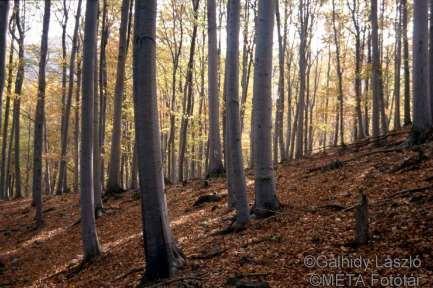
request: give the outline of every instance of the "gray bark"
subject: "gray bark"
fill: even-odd
[[[98,1],[87,1],[86,6],[86,10],[84,31],[83,54],[81,107],[81,124],[80,171],[80,199],[81,225],[84,254],[84,259],[89,260],[100,254],[100,248],[96,228],[94,208],[93,159],[93,125],[94,85],[95,81],[94,77],[96,45],[96,32]]]
[[[408,30],[408,13],[407,0],[401,0],[402,25],[403,55],[404,79],[404,125],[406,126],[412,124],[411,116],[410,81],[409,51]]]
[[[208,93],[209,103],[208,107],[209,111],[208,154],[209,153],[208,175],[209,177],[221,175],[224,171],[222,160],[222,155],[221,140],[219,124],[219,104],[218,81],[218,61],[217,38],[216,9],[216,0],[208,0],[207,10],[208,20]]]
[[[229,193],[234,201],[234,206],[237,211],[237,224],[243,226],[249,221],[249,215],[248,202],[246,192],[246,185],[244,171],[241,141],[240,116],[239,97],[239,42],[240,20],[240,4],[238,0],[229,0],[227,8],[227,47],[225,84],[226,88],[227,137],[228,135],[227,143],[229,147],[229,157],[227,157],[229,169],[228,168]]]
[[[137,0],[135,7],[134,45],[133,62],[133,68],[135,124],[141,199],[144,246],[146,261],[146,271],[145,276],[149,280],[171,277],[179,267],[183,265],[184,261],[180,251],[176,246],[169,226],[164,188],[159,123],[157,107],[156,66],[156,34],[157,0]]]
[[[45,91],[46,85],[45,72],[47,59],[48,43],[48,36],[50,17],[51,0],[46,0],[45,3],[41,44],[39,65],[38,88],[38,94],[35,119],[33,165],[33,192],[36,210],[36,218],[37,226],[41,226],[43,222],[42,201],[42,193],[41,189],[42,179],[42,163],[43,141],[43,126],[45,115]]]
[[[66,156],[67,152],[68,138],[69,122],[70,116],[74,82],[75,65],[75,61],[77,53],[78,47],[78,40],[79,20],[81,16],[81,6],[82,0],[79,0],[76,13],[75,20],[74,32],[72,42],[73,46],[71,52],[69,70],[69,78],[68,89],[64,105],[63,116],[62,114],[61,137],[61,153],[59,165],[59,173],[57,185],[57,189],[56,193],[61,194],[65,192],[66,187],[67,161]]]
[[[401,66],[401,52],[402,48],[401,31],[401,9],[400,0],[396,0],[396,11],[397,9],[396,16],[395,28],[396,34],[395,54],[394,71],[394,99],[395,103],[394,118],[394,129],[401,129],[401,117],[400,108],[401,104],[400,95],[401,95],[400,90],[401,84],[400,86]]]
[[[254,213],[258,216],[265,216],[271,214],[280,207],[276,195],[276,187],[273,167],[272,154],[272,140],[271,136],[272,126],[272,80],[272,48],[273,37],[275,1],[259,0],[258,5],[258,10],[256,46],[254,80],[253,102],[254,132],[254,139],[255,147],[254,151],[255,169],[255,209]]]
[[[5,68],[6,46],[6,38],[8,23],[9,1],[1,1],[0,4],[0,128],[1,130],[2,114],[3,93],[5,82]]]
[[[414,76],[413,85],[413,129],[415,133],[423,133],[430,129],[432,124],[432,120],[430,108],[430,101],[428,93],[428,65],[426,59],[428,59],[428,2],[424,0],[414,0],[414,14],[413,49],[413,72]]]
[[[381,113],[383,102],[380,100],[383,100],[383,90],[382,73],[380,57],[379,45],[378,30],[377,7],[377,0],[371,0],[371,14],[372,36],[372,43],[371,41],[372,49],[372,82],[373,104],[372,121],[373,137],[378,137],[381,133],[381,126],[380,121],[381,117]]]
[[[122,118],[122,107],[124,88],[125,67],[127,48],[127,36],[128,18],[129,0],[122,0],[121,17],[121,22],[119,30],[119,43],[118,54],[117,71],[115,91],[113,118],[113,128],[111,142],[111,146],[108,181],[107,188],[108,193],[120,193],[123,189],[120,184],[120,174],[121,140],[122,130],[121,132],[122,124],[121,122]]]

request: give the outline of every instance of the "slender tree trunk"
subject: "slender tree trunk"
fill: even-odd
[[[120,173],[121,141],[122,129],[121,131],[122,123],[121,124],[122,116],[122,106],[124,91],[125,64],[126,60],[126,55],[128,18],[129,0],[122,0],[121,17],[121,22],[119,30],[119,47],[118,52],[117,73],[115,91],[113,118],[113,128],[111,142],[111,147],[108,179],[107,188],[107,193],[120,193],[123,189],[120,184]]]
[[[42,185],[42,163],[43,141],[43,126],[45,115],[45,91],[46,85],[45,72],[47,59],[48,43],[48,36],[50,17],[51,0],[47,0],[45,3],[42,34],[39,66],[38,89],[38,95],[35,119],[34,141],[33,164],[33,192],[36,210],[36,223],[39,228],[43,223],[42,200],[42,193],[41,189]]]
[[[146,271],[145,275],[148,280],[152,280],[171,277],[177,269],[184,265],[184,259],[173,238],[168,221],[167,208],[164,189],[161,151],[160,144],[160,131],[157,107],[156,80],[156,29],[157,7],[157,0],[137,0],[135,7],[134,48],[133,64],[134,74],[134,102],[136,139],[138,156],[139,178],[140,184],[144,246],[146,261]]]
[[[278,146],[279,148],[279,153],[282,161],[286,161],[286,156],[284,138],[283,133],[284,127],[283,123],[284,119],[285,91],[285,81],[284,77],[285,73],[284,66],[285,68],[285,57],[287,41],[287,4],[285,4],[284,22],[282,26],[281,21],[279,4],[279,1],[276,0],[276,16],[278,32],[279,54],[279,71],[278,98],[277,102],[275,122],[274,137],[274,152],[274,162],[277,163],[279,159],[278,156]]]
[[[18,66],[16,78],[15,83],[15,95],[13,103],[13,122],[14,148],[15,186],[15,195],[17,198],[22,197],[21,186],[20,152],[20,119],[21,101],[22,89],[24,78],[24,33],[25,33],[21,17],[19,12],[19,0],[15,0],[15,19],[19,34],[17,39],[19,48],[18,55]]]
[[[409,52],[408,29],[408,13],[407,0],[401,0],[402,25],[403,54],[404,83],[404,125],[407,126],[412,123],[411,118],[411,108],[410,89],[411,91],[410,84]]]
[[[76,61],[77,69],[77,82],[75,94],[75,105],[74,109],[75,116],[74,139],[74,150],[75,154],[74,159],[74,191],[76,194],[79,190],[79,173],[80,168],[79,163],[79,155],[80,153],[79,148],[80,126],[80,96],[82,76],[81,63],[81,56],[79,56]],[[77,46],[80,47],[80,45]]]
[[[97,48],[95,48],[94,61],[94,100],[93,107],[94,111],[93,120],[93,172],[94,194],[94,201],[95,217],[101,216],[103,212],[102,193],[101,160],[101,147],[100,134],[101,112],[99,88],[98,82],[99,76],[99,69],[97,53]],[[96,40],[97,38],[99,22],[99,16],[100,12],[98,5],[97,17],[96,29],[97,31],[96,36]]]
[[[57,183],[56,194],[59,195],[67,191],[67,178],[66,159],[63,158],[66,157],[66,153],[63,153],[63,145],[67,146],[67,139],[66,118],[67,102],[66,98],[67,72],[67,48],[66,44],[67,32],[67,28],[69,16],[68,12],[67,1],[63,0],[62,4],[63,12],[63,17],[61,25],[62,27],[62,91],[62,97],[61,101],[62,106],[61,127],[61,155],[58,172],[58,178]],[[66,141],[63,140],[66,139]]]
[[[98,1],[87,1],[85,18],[83,52],[83,65],[82,72],[83,77],[81,103],[81,128],[80,167],[80,199],[81,225],[84,254],[84,259],[89,260],[100,254],[99,242],[96,229],[94,206],[93,161],[93,146],[92,137],[93,139],[94,87],[95,81],[94,77],[96,44],[96,34]]]
[[[11,39],[10,42],[9,52],[8,69],[8,74],[6,92],[6,98],[4,120],[4,124],[2,132],[2,140],[0,176],[0,199],[5,199],[7,196],[6,178],[8,174],[7,167],[7,159],[6,155],[7,151],[7,139],[9,124],[10,109],[10,105],[12,94],[13,71],[14,45],[14,39]],[[11,34],[14,34],[15,30],[15,24],[13,24]]]
[[[208,0],[207,10],[208,20],[208,88],[209,110],[209,129],[208,133],[209,151],[208,149],[209,156],[208,177],[217,176],[224,173],[224,169],[222,161],[222,153],[220,132],[219,123],[219,104],[218,81],[218,61],[217,38],[216,9],[216,0]]]
[[[378,137],[381,133],[381,127],[380,121],[381,117],[381,113],[383,102],[380,100],[383,99],[383,87],[381,66],[379,44],[378,31],[377,8],[377,0],[371,0],[371,14],[372,36],[372,61],[373,59],[372,68],[373,107],[372,120],[373,136],[374,138]]]
[[[7,39],[6,38],[8,23],[9,1],[1,1],[0,4],[0,128],[1,130],[2,112],[3,94],[5,79],[5,67],[6,47],[6,43]],[[1,200],[1,194],[0,197]]]
[[[59,194],[66,192],[67,184],[65,179],[67,179],[67,161],[66,156],[67,152],[68,138],[69,123],[74,83],[75,63],[78,47],[78,38],[79,22],[81,15],[81,0],[78,1],[77,12],[75,18],[75,24],[73,37],[72,42],[73,46],[71,52],[69,70],[69,81],[68,90],[66,96],[66,100],[64,104],[64,109],[62,114],[61,137],[61,153],[59,167],[59,174],[56,193]]]
[[[272,115],[272,100],[271,96],[272,82],[272,49],[268,48],[272,46],[273,36],[275,1],[259,0],[258,5],[258,12],[255,65],[254,80],[253,105],[254,125],[255,159],[255,206],[254,213],[258,216],[266,216],[272,213],[279,208],[279,203],[276,196],[276,188],[272,158],[272,144],[271,137],[272,123],[271,119]]]
[[[344,146],[345,142],[344,141],[344,106],[343,83],[343,78],[341,65],[340,50],[340,36],[337,27],[336,19],[336,15],[335,0],[332,0],[333,9],[332,12],[333,25],[334,35],[334,41],[336,49],[336,63],[338,82],[338,107],[339,119],[340,121],[336,123],[339,127],[340,145]]]
[[[196,40],[197,39],[198,19],[199,0],[192,0],[193,4],[193,9],[194,19],[190,50],[189,58],[186,77],[184,93],[183,106],[183,110],[182,115],[180,132],[179,151],[179,162],[178,160],[179,180],[182,182],[186,180],[186,177],[184,177],[184,169],[185,155],[187,148],[187,142],[188,128],[189,118],[192,114],[193,110],[193,73],[195,52]]]
[[[402,44],[401,37],[401,9],[400,0],[396,0],[396,20],[395,24],[396,36],[395,52],[394,73],[394,98],[395,102],[394,119],[394,129],[401,129],[401,121],[400,108],[401,104],[400,97],[400,81],[401,59],[401,48]],[[429,79],[433,80],[433,76]]]

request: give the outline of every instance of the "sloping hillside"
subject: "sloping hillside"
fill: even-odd
[[[224,287],[236,282],[261,282],[263,286],[238,286],[246,287],[279,287],[310,287],[328,275],[343,276],[342,284],[347,287],[380,287],[380,282],[413,277],[419,285],[405,287],[433,287],[433,142],[410,149],[402,149],[397,147],[408,135],[400,132],[386,139],[386,144],[378,148],[369,142],[361,143],[315,155],[308,159],[280,165],[278,169],[278,193],[283,209],[273,217],[262,220],[253,220],[246,230],[236,234],[221,235],[217,232],[229,225],[231,216],[226,207],[226,187],[224,179],[211,181],[208,186],[199,181],[183,186],[170,186],[167,190],[171,221],[175,235],[188,259],[187,265],[171,282],[153,283],[151,287]],[[74,194],[57,197],[46,197],[44,203],[46,226],[38,232],[33,229],[34,212],[28,199],[0,203],[0,287],[134,287],[139,283],[144,265],[141,235],[141,223],[139,202],[131,191],[116,199],[107,199],[106,213],[96,221],[104,254],[92,263],[80,265],[81,249],[78,196]],[[354,208],[360,191],[368,194],[371,240],[368,246],[354,247],[351,243],[354,237]],[[193,207],[199,196],[214,193],[221,195],[220,201]],[[385,267],[387,259],[400,260],[400,267]],[[370,265],[356,268],[355,259],[366,260]],[[248,186],[251,200],[254,184],[249,174]],[[336,267],[332,265],[338,258],[343,265]],[[406,264],[405,259],[411,259],[409,268]],[[349,282],[364,279],[364,286],[359,282]]]

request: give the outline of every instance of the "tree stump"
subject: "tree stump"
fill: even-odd
[[[355,211],[356,226],[355,243],[359,245],[364,245],[368,243],[369,237],[369,231],[368,200],[367,195],[363,194],[365,193],[360,193],[359,200],[358,204]]]

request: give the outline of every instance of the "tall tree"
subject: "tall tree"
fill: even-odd
[[[58,178],[57,183],[56,194],[60,195],[66,191],[67,187],[66,159],[65,158],[66,154],[63,154],[63,146],[66,145],[64,140],[62,139],[67,138],[67,130],[65,129],[67,118],[66,120],[67,105],[66,101],[67,69],[67,48],[66,43],[67,33],[67,29],[69,17],[69,8],[66,0],[62,0],[62,7],[63,17],[61,21],[62,31],[62,36],[61,40],[62,46],[62,60],[61,64],[62,70],[62,94],[61,103],[62,107],[61,122],[61,144],[61,157],[59,162]]]
[[[81,225],[84,255],[85,260],[89,260],[100,254],[99,242],[96,229],[94,206],[93,161],[93,123],[94,85],[95,79],[94,78],[96,42],[96,31],[98,4],[98,0],[94,1],[87,1],[84,29],[82,80],[81,111],[80,174],[80,195]]]
[[[396,0],[396,13],[395,28],[396,36],[395,51],[394,74],[394,100],[395,104],[394,113],[394,129],[401,129],[401,115],[400,110],[401,102],[400,97],[401,93],[400,91],[401,61],[402,40],[401,37],[401,22],[402,17],[400,0]]]
[[[170,277],[184,262],[182,254],[177,247],[169,226],[164,188],[161,149],[159,119],[157,108],[156,63],[156,34],[157,0],[136,0],[135,7],[133,69],[133,82],[136,140],[137,145],[139,178],[140,183],[144,246],[146,261],[146,278],[151,280]]]
[[[284,127],[283,122],[284,118],[285,86],[285,58],[287,42],[287,31],[288,5],[285,1],[284,14],[284,22],[282,25],[281,17],[279,1],[276,0],[276,10],[275,8],[276,15],[278,36],[279,56],[279,71],[278,94],[276,109],[273,150],[274,150],[274,162],[277,163],[279,159],[278,154],[278,147],[279,149],[279,153],[282,161],[286,161],[286,156],[284,139],[283,132]]]
[[[340,145],[344,145],[344,106],[343,83],[343,74],[340,55],[340,49],[341,51],[340,42],[340,32],[339,34],[340,29],[337,28],[336,9],[335,0],[332,0],[332,20],[334,35],[334,42],[336,50],[336,66],[338,82],[338,110],[337,112],[339,115],[337,123],[337,129],[335,129],[341,133],[339,133],[340,139]]]
[[[407,0],[401,0],[402,25],[403,54],[404,79],[404,125],[406,126],[412,124],[411,118],[411,114],[410,83],[409,52],[408,29],[408,13]]]
[[[73,92],[76,58],[78,47],[78,35],[79,25],[81,14],[81,8],[82,0],[79,0],[78,3],[77,10],[75,18],[75,23],[72,42],[72,48],[70,57],[69,68],[69,79],[68,88],[65,100],[63,113],[62,117],[61,132],[61,152],[57,184],[57,194],[61,194],[65,192],[66,186],[67,160],[66,158],[68,141],[69,121],[70,117],[71,107]]]
[[[362,27],[360,21],[359,16],[361,9],[360,5],[359,0],[353,0],[351,5],[348,0],[348,6],[351,13],[352,22],[355,29],[353,33],[355,38],[355,80],[354,84],[355,94],[355,107],[357,139],[361,139],[365,137],[365,129],[363,123],[361,106],[362,84],[362,69],[363,55],[361,39]]]
[[[46,83],[45,74],[47,58],[48,44],[48,36],[50,17],[51,0],[47,0],[45,3],[41,44],[39,65],[38,88],[38,94],[35,119],[34,138],[33,169],[33,193],[35,201],[37,226],[41,226],[43,222],[42,207],[42,193],[41,189],[42,177],[42,162],[43,140],[43,130],[45,118],[45,95]]]
[[[13,66],[14,52],[14,40],[13,37],[10,41],[8,65],[8,73],[6,93],[6,98],[4,118],[4,123],[2,131],[2,146],[1,151],[0,174],[0,199],[4,199],[8,197],[7,196],[6,176],[8,173],[7,149],[8,145],[8,141],[7,141],[9,122],[12,87],[14,64]],[[12,27],[10,27],[10,33],[12,36],[15,32],[15,28],[16,26],[12,20],[15,18],[14,13],[11,17]]]
[[[275,1],[259,0],[258,5],[258,11],[256,45],[253,97],[254,139],[255,147],[254,151],[255,169],[255,205],[254,214],[260,217],[268,215],[279,208],[279,203],[276,196],[276,186],[273,168],[272,153],[272,140],[271,136],[272,124],[272,95],[271,91],[272,87],[272,49],[268,48],[272,46],[273,40]]]
[[[183,181],[186,180],[184,176],[184,166],[187,143],[188,128],[189,124],[189,119],[193,112],[193,97],[194,93],[193,84],[193,76],[196,41],[197,37],[198,21],[199,14],[198,12],[200,0],[192,0],[193,12],[193,28],[188,62],[186,74],[182,112],[181,126],[180,128],[179,151],[179,158],[178,165],[179,177],[179,181]]]
[[[216,9],[216,0],[208,0],[207,6],[208,24],[208,79],[209,117],[208,150],[209,159],[208,168],[208,176],[217,176],[225,172],[222,162],[222,155],[219,119],[219,104],[218,81],[218,61],[217,38]]]
[[[371,0],[371,13],[372,39],[371,43],[372,47],[372,82],[373,102],[372,123],[373,133],[373,137],[378,137],[381,133],[381,107],[383,104],[383,88],[382,73],[380,55],[378,29],[377,6],[377,0]]]
[[[121,119],[122,121],[122,106],[124,90],[125,65],[127,53],[127,34],[129,5],[130,0],[122,0],[121,15],[121,23],[119,29],[119,46],[118,51],[117,74],[116,78],[113,118],[113,128],[111,142],[111,148],[109,168],[109,174],[107,186],[107,193],[120,193],[123,189],[120,184],[121,144],[122,126]]]
[[[11,141],[13,134],[14,149],[14,153],[15,193],[16,197],[22,197],[21,186],[20,152],[20,120],[21,100],[22,90],[24,78],[24,41],[25,31],[24,22],[25,24],[24,17],[20,16],[20,0],[15,0],[14,5],[15,24],[18,30],[18,36],[13,35],[14,39],[18,42],[18,65],[15,83],[13,107],[13,128],[11,132]]]
[[[228,173],[228,181],[229,193],[234,201],[234,207],[237,211],[237,216],[235,224],[232,228],[237,229],[243,228],[249,219],[249,212],[246,191],[246,185],[244,171],[241,143],[240,112],[239,101],[239,43],[240,21],[240,1],[236,0],[229,0],[227,6],[227,47],[225,85],[226,101],[227,136],[228,155],[227,159]]]
[[[428,59],[428,2],[423,0],[414,0],[414,19],[413,42],[413,107],[413,129],[410,140],[411,143],[416,144],[423,141],[425,134],[432,126],[432,121],[429,95],[428,94],[428,65],[426,59]]]
[[[1,129],[2,109],[2,104],[3,94],[5,79],[5,67],[6,45],[6,35],[8,23],[9,1],[1,1],[0,4],[0,127]]]

